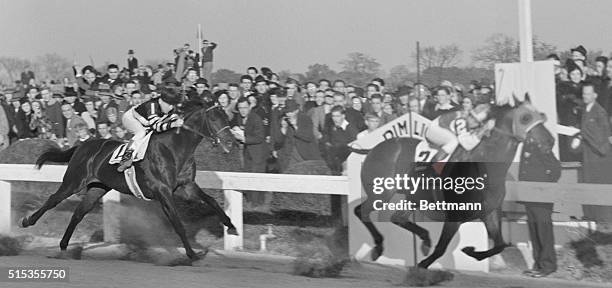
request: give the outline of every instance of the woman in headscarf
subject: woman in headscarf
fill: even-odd
[[[583,70],[572,60],[568,59],[565,67],[568,73],[568,81],[563,81],[558,84],[556,90],[556,102],[558,118],[558,123],[565,126],[579,127],[580,111],[580,106],[582,102]],[[569,137],[563,135],[559,135],[560,160],[563,162],[573,162],[580,161],[580,154],[572,152],[569,146]]]
[[[31,129],[30,124],[32,120],[33,115],[30,102],[28,102],[26,98],[21,98],[21,106],[16,118],[16,125],[18,132],[18,139],[36,138],[36,129]]]

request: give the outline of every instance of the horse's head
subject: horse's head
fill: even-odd
[[[495,128],[499,133],[507,135],[519,142],[527,142],[535,144],[539,149],[543,153],[552,155],[552,148],[554,144],[554,137],[544,125],[546,120],[546,116],[534,107],[527,98],[524,102],[517,102],[515,106],[505,106],[493,110],[498,114],[492,116],[496,118]]]
[[[185,123],[182,127],[193,132],[198,135],[211,140],[213,146],[220,146],[225,153],[229,153],[233,145],[235,140],[230,131],[228,116],[219,105],[214,105],[210,106],[198,101],[188,101],[182,104],[181,110],[185,113]]]

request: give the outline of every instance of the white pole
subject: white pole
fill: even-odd
[[[198,43],[198,52],[196,52],[200,55],[199,60],[199,64],[198,62],[200,76],[202,77],[203,69],[203,63],[202,58],[203,60],[202,49],[202,35],[201,24],[198,24],[198,33],[197,37]]]
[[[532,32],[531,11],[531,0],[518,0],[519,10],[519,30],[520,52],[520,59],[521,63],[533,62],[533,36]]]
[[[228,235],[226,226],[224,229],[224,250],[241,250],[243,247],[243,195],[241,192],[233,190],[224,190],[224,200],[225,212],[231,220],[236,228],[238,235]]]
[[[12,211],[11,206],[11,184],[8,182],[0,181],[0,204],[3,208],[0,208],[0,235],[4,234],[7,235],[11,233],[12,220],[11,215]]]

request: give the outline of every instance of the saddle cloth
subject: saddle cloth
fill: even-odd
[[[146,135],[142,143],[133,154],[132,157],[133,163],[144,159],[145,153],[147,149],[150,138],[153,132],[151,131],[146,134]],[[112,165],[120,163],[123,156],[127,150],[130,143],[124,143],[116,148],[113,152],[110,158],[108,163]]]
[[[136,174],[134,166],[130,167],[124,171],[124,176],[127,184],[130,190],[133,194],[136,197],[143,200],[150,201],[152,200],[148,198],[147,198],[142,191],[136,179]]]

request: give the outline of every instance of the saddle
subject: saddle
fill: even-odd
[[[136,177],[136,171],[133,165],[126,169],[123,173],[127,184],[129,188],[133,195],[140,199],[148,201],[152,200],[144,196],[144,194],[138,184]],[[119,164],[123,156],[128,149],[131,143],[124,143],[117,147],[113,152],[110,158],[108,163],[112,165]],[[132,155],[133,162],[139,161],[144,159],[145,153],[148,147],[152,131],[147,133],[143,142]]]
[[[151,136],[153,132],[151,131],[146,134],[141,145],[136,149],[132,155],[132,161],[135,162],[142,160],[144,158]],[[112,165],[119,164],[123,156],[129,147],[130,143],[124,143],[116,148],[113,152],[110,158],[108,163]]]

